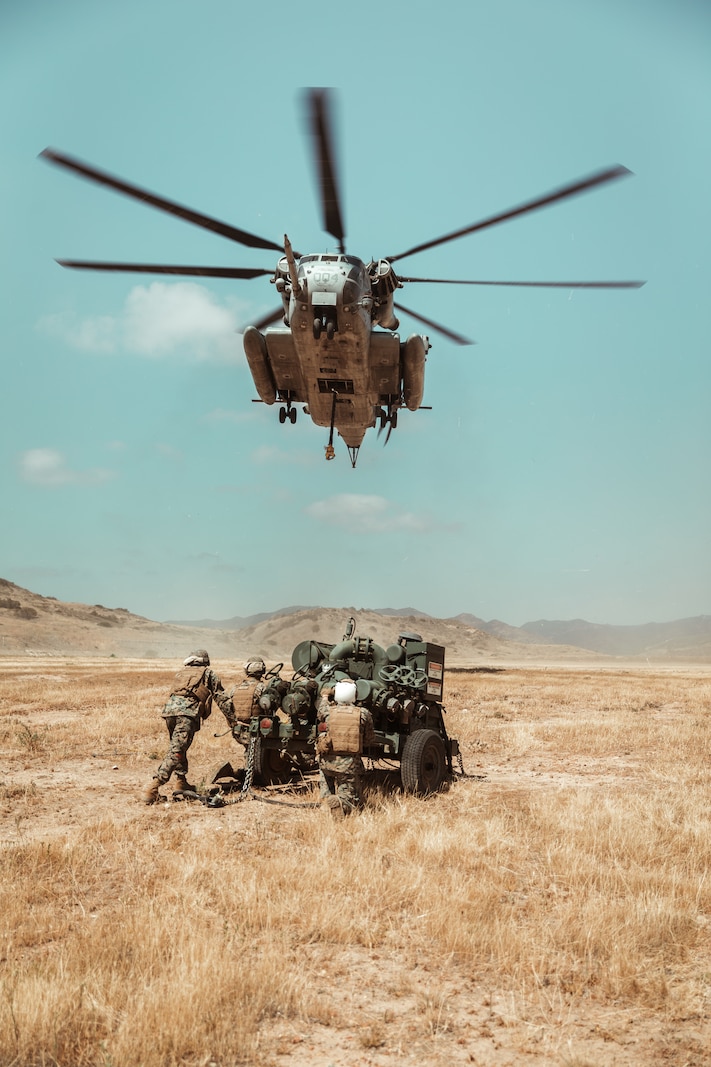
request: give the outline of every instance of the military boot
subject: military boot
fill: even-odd
[[[145,804],[150,805],[156,803],[160,798],[159,788],[161,783],[155,776],[146,787],[142,795],[142,799]]]
[[[180,776],[176,775],[173,787],[173,794],[176,794],[186,792],[197,792],[196,787],[192,784],[190,784],[185,776]]]
[[[343,820],[345,817],[344,809],[340,800],[337,796],[331,796],[327,798],[326,805],[332,818],[337,821]]]

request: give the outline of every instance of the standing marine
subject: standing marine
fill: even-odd
[[[244,666],[245,677],[228,692],[221,695],[217,700],[218,705],[232,731],[234,738],[238,738],[239,723],[247,723],[259,710],[258,702],[266,686],[263,677],[266,671],[265,661],[260,657],[253,657]]]
[[[374,736],[374,727],[371,713],[366,708],[355,706],[356,692],[356,683],[349,679],[340,679],[332,689],[323,690],[318,709],[318,728],[316,751],[319,768],[319,781],[320,795],[334,818],[340,819],[363,805],[362,781],[364,773],[362,757],[364,749],[372,743]]]
[[[218,700],[223,691],[221,679],[211,668],[208,652],[200,648],[188,656],[175,676],[170,694],[162,712],[170,738],[170,748],[143,794],[145,804],[154,804],[160,797],[159,789],[175,774],[174,793],[195,790],[187,781],[188,767],[187,752],[201,724],[211,714],[213,697]]]

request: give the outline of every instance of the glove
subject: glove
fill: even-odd
[[[326,757],[330,755],[333,751],[333,748],[331,740],[328,734],[320,734],[317,738],[315,745],[315,749],[318,755]]]

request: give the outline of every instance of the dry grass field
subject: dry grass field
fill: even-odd
[[[711,673],[689,669],[506,668],[493,673],[449,672],[445,702],[450,733],[460,739],[466,776],[426,801],[372,783],[364,812],[338,824],[308,805],[316,798],[313,779],[251,799],[215,810],[189,801],[145,808],[138,795],[167,746],[160,710],[175,663],[61,658],[4,659],[0,676],[0,1064],[76,1067],[163,1067],[253,1064],[259,1067],[382,1067],[399,1064],[559,1067],[709,1067],[711,1053]],[[241,756],[217,711],[191,748],[191,777],[199,782],[219,760]],[[237,676],[236,664],[215,663],[226,682]]]

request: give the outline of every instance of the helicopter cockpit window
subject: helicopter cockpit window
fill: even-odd
[[[362,286],[365,285],[365,271],[364,266],[361,261],[356,260],[356,261],[349,264],[349,268],[347,275],[348,279],[357,283]]]
[[[366,269],[364,263],[358,257],[341,254],[309,254],[300,258],[297,267],[297,275],[301,284],[310,286],[317,285],[327,286],[331,284],[338,284],[337,280],[339,276],[345,275],[346,279],[357,284],[362,289],[366,284]],[[323,271],[319,270],[320,264],[324,264]]]

